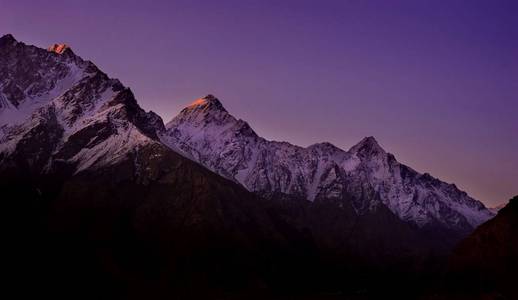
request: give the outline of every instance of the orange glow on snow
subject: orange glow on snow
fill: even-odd
[[[206,99],[202,98],[200,98],[196,100],[189,105],[189,107],[193,107],[197,106],[204,105],[207,103]]]
[[[62,54],[65,50],[69,48],[68,45],[64,44],[54,44],[54,45],[48,48],[48,51],[54,52],[60,54]]]

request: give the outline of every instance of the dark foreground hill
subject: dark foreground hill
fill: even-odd
[[[76,298],[101,296],[109,298],[160,298],[164,297],[195,298],[207,296],[238,297],[257,295],[267,297],[278,295],[353,296],[358,294],[371,296],[389,292],[414,295],[425,277],[434,275],[434,248],[404,223],[398,224],[391,214],[355,218],[350,210],[339,210],[332,204],[293,201],[279,196],[279,201],[265,200],[160,145],[152,145],[141,149],[135,156],[108,168],[74,175],[48,174],[42,177],[18,178],[14,174],[0,179],[6,205],[5,216],[8,282],[16,287],[20,295],[50,295]],[[387,234],[391,230],[396,230],[397,234]]]
[[[516,196],[503,208],[499,211],[496,217],[480,226],[457,246],[450,260],[449,267],[449,277],[456,282],[449,285],[450,289],[462,293],[469,291],[475,294],[486,294],[503,299],[518,299],[518,288],[516,284],[518,276],[518,196]]]

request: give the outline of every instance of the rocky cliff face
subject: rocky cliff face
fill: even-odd
[[[269,141],[258,136],[247,123],[232,116],[214,96],[210,95],[196,101],[182,110],[177,116],[166,125],[167,131],[161,138],[164,143],[221,175],[241,184],[251,191],[265,193],[282,193],[313,201],[319,201],[327,199],[352,201],[353,208],[360,214],[382,205],[387,207],[403,221],[410,222],[420,227],[440,227],[467,232],[494,215],[481,203],[472,198],[452,184],[445,183],[427,174],[421,174],[398,162],[392,154],[386,152],[373,137],[367,137],[348,151],[340,149],[329,143],[321,143],[304,148],[284,142]]]

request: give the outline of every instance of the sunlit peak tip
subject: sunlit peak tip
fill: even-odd
[[[58,54],[63,54],[67,49],[71,49],[70,48],[67,44],[54,44],[48,48],[48,51],[54,52]]]
[[[192,107],[197,106],[202,106],[213,103],[218,104],[220,104],[219,100],[214,96],[210,94],[201,98],[197,99],[188,106]]]
[[[190,104],[189,107],[201,106],[207,104],[207,100],[204,98],[201,98],[197,99]]]

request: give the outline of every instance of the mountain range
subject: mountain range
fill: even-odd
[[[282,142],[270,141],[258,136],[248,123],[231,115],[217,98],[211,95],[198,99],[166,124],[153,112],[146,112],[138,104],[131,90],[74,53],[69,46],[57,44],[45,49],[18,42],[11,34],[0,39],[0,184],[10,213],[5,219],[12,231],[12,255],[22,258],[22,266],[30,268],[46,289],[52,281],[63,280],[73,293],[90,284],[117,295],[132,297],[169,294],[190,295],[204,291],[226,294],[233,290],[291,291],[297,288],[312,292],[340,289],[340,293],[380,293],[364,278],[369,278],[390,290],[399,291],[397,282],[404,279],[414,283],[418,269],[425,275],[441,271],[437,259],[446,256],[456,243],[495,214],[455,186],[401,164],[372,137],[367,137],[347,151],[328,143],[315,144],[305,148]],[[48,269],[54,269],[59,275],[48,277]],[[77,274],[83,280],[75,280],[66,274]],[[412,291],[424,280],[407,289]]]
[[[269,141],[257,135],[245,121],[237,119],[228,113],[219,100],[210,95],[196,101],[181,111],[179,115],[166,124],[166,131],[161,140],[172,149],[198,162],[217,173],[241,184],[251,191],[265,193],[282,193],[313,201],[331,199],[339,201],[346,199],[351,203],[356,213],[361,214],[368,210],[374,210],[379,206],[385,206],[401,220],[412,223],[420,227],[438,227],[467,232],[493,216],[491,212],[480,202],[475,200],[452,184],[447,184],[427,174],[420,174],[409,167],[399,163],[392,154],[386,152],[373,137],[367,137],[354,146],[349,151],[345,151],[329,143],[320,143],[304,148],[284,142]]]

